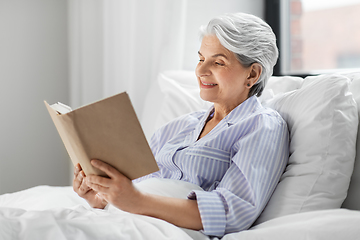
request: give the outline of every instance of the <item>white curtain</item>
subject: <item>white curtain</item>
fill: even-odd
[[[226,12],[242,11],[252,13],[261,17],[263,12],[263,0],[162,0],[69,0],[69,30],[70,70],[71,106],[77,107],[123,91],[127,91],[138,115],[142,113],[144,100],[152,81],[156,81],[158,73],[164,70],[194,70],[197,62],[197,51],[199,46],[198,31],[199,26],[207,23],[211,17]]]
[[[181,57],[183,46],[183,38],[180,37],[184,31],[186,0],[177,1],[159,0],[154,1],[136,0],[129,1],[113,0],[100,1],[92,0],[73,0],[69,2],[70,12],[70,22],[71,76],[71,105],[76,107],[127,90],[137,112],[141,114],[144,97],[152,81],[156,79],[158,72],[165,69],[182,69]],[[173,55],[173,58],[169,58],[169,54]]]

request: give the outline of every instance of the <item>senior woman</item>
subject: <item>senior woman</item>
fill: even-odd
[[[100,160],[92,160],[92,164],[108,174],[110,179],[92,175],[85,177],[79,165],[75,167],[73,187],[80,197],[85,198],[92,207],[103,208],[109,203],[118,208],[125,211],[159,218],[181,227],[203,231],[207,235],[219,236],[249,228],[263,210],[278,182],[288,159],[288,132],[287,125],[277,112],[262,106],[257,98],[262,92],[277,60],[278,54],[275,36],[269,26],[262,20],[252,15],[241,13],[224,15],[211,20],[207,26],[201,29],[201,45],[198,52],[199,62],[196,68],[196,74],[200,89],[201,98],[214,104],[208,111],[194,112],[174,120],[156,131],[151,140],[150,145],[160,170],[137,180],[138,182],[147,178],[164,178],[182,180],[200,186],[204,191],[195,190],[190,192],[187,199],[179,199],[148,194],[138,191],[130,180],[110,166]]]

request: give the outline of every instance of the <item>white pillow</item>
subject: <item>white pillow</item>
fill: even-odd
[[[323,75],[314,77],[307,77],[300,89],[279,95],[263,104],[279,112],[287,123],[290,133],[290,156],[289,163],[277,187],[268,204],[256,222],[258,224],[274,218],[295,213],[324,209],[339,208],[346,196],[353,168],[355,155],[356,132],[358,124],[357,106],[352,96],[349,92],[349,86],[350,80],[346,77],[339,75]]]
[[[259,98],[260,102],[263,103],[268,100],[273,98],[275,94],[276,95],[287,92],[299,89],[301,86],[304,79],[300,77],[288,76],[284,76],[280,77],[276,76],[272,76],[268,81],[264,90],[263,90],[262,94]]]
[[[360,210],[360,174],[360,123],[358,128],[357,145],[357,151],[354,169],[351,180],[349,188],[348,195],[343,204],[342,207],[350,209],[359,210]],[[353,94],[353,96],[356,102],[358,107],[358,112],[360,116],[360,72],[353,72],[351,73],[347,73],[341,74],[346,76],[352,80],[352,82],[350,86],[350,90]]]
[[[164,96],[162,104],[157,107],[160,107],[160,113],[156,121],[156,128],[160,127],[171,120],[175,118],[185,114],[203,109],[208,109],[212,104],[201,99],[200,95],[200,91],[195,73],[191,71],[170,71],[159,74],[158,81],[161,91]]]
[[[155,131],[160,127],[169,121],[175,118],[190,112],[196,111],[207,107],[202,104],[207,104],[199,97],[199,89],[196,77],[194,71],[166,71],[159,73],[158,77],[153,82],[145,98],[144,107],[141,117],[141,123],[145,136],[149,140]]]
[[[272,90],[275,96],[276,95],[282,93],[289,92],[301,88],[302,82],[303,84],[304,79],[300,77],[288,76],[279,77],[271,76],[264,90]]]

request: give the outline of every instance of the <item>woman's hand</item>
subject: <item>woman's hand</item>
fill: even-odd
[[[95,167],[101,170],[107,174],[109,178],[93,175],[86,176],[86,185],[103,196],[105,200],[120,209],[127,212],[149,216],[161,219],[181,227],[199,230],[203,228],[196,200],[180,199],[167,197],[144,193],[137,190],[133,185],[131,180],[109,165],[99,160],[92,160],[91,164]]]
[[[139,208],[141,204],[139,204],[143,199],[143,194],[134,187],[131,180],[122,174],[117,170],[108,164],[99,160],[92,160],[91,163],[94,167],[99,169],[107,174],[109,178],[94,175],[90,175],[86,177],[86,183],[90,188],[99,193],[103,196],[105,200],[113,205],[118,208],[125,211],[133,213],[139,213]]]
[[[81,197],[85,199],[91,207],[103,209],[107,204],[107,202],[99,193],[95,191],[87,185],[85,179],[86,179],[85,174],[82,169],[79,163],[75,166],[74,172],[73,187],[73,188],[76,193]]]

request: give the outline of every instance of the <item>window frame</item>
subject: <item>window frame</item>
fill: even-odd
[[[283,69],[289,69],[289,67],[285,65],[291,61],[285,57],[290,55],[286,52],[290,50],[290,46],[283,48],[284,44],[290,45],[290,40],[288,35],[283,33],[290,30],[290,18],[288,14],[285,9],[289,9],[290,0],[265,0],[265,20],[272,28],[277,38],[277,46],[279,50],[279,57],[277,62],[274,67],[273,76],[282,76],[289,75],[296,76],[304,78],[310,76],[319,75],[312,73],[308,72],[296,73],[286,73]]]
[[[281,29],[281,17],[280,13],[281,9],[281,5],[280,0],[266,0],[265,3],[265,20],[270,26],[275,34],[277,38],[277,46],[279,50],[279,57],[277,62],[274,67],[273,71],[273,75],[276,76],[281,76],[281,66],[282,62],[281,45],[282,41],[281,36],[282,36]]]
[[[279,57],[277,63],[274,67],[273,76],[282,76],[289,75],[302,77],[313,76],[325,73],[334,73],[339,71],[348,72],[360,71],[360,68],[346,68],[328,69],[317,71],[308,70],[299,72],[293,72],[289,71],[290,67],[286,64],[291,64],[291,59],[286,59],[290,56],[289,52],[291,48],[290,43],[291,45],[290,35],[286,33],[288,33],[291,31],[290,26],[290,13],[289,15],[291,0],[266,0],[265,3],[265,15],[264,13],[265,20],[272,28],[277,38],[277,46],[279,50]]]

